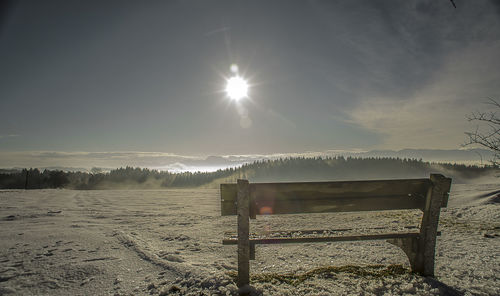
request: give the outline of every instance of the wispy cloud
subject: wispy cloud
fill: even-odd
[[[106,167],[137,166],[148,167],[168,165],[177,162],[186,162],[203,159],[202,157],[177,155],[172,153],[154,152],[122,151],[100,152],[94,152],[76,151],[72,152],[58,151],[2,151],[0,154],[0,162],[3,167],[46,167],[50,166],[77,167],[87,168],[96,167]]]
[[[0,139],[13,138],[20,137],[20,135],[14,134],[8,134],[6,135],[0,135]]]
[[[464,140],[464,131],[471,129],[465,115],[475,110],[484,107],[481,103],[488,97],[497,97],[500,92],[500,73],[496,70],[500,68],[500,61],[497,56],[500,51],[500,41],[488,44],[482,43],[473,44],[468,47],[450,54],[442,68],[435,75],[435,81],[403,100],[398,97],[372,97],[357,106],[349,112],[350,121],[363,127],[377,132],[386,135],[386,140],[383,146],[398,149],[409,147],[457,148]]]

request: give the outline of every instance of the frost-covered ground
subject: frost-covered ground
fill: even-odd
[[[236,231],[236,217],[220,217],[218,190],[204,189],[183,189],[185,190],[136,191],[0,190],[0,295],[204,295],[233,295],[237,290],[231,275],[236,271],[236,247],[220,244],[225,231]],[[257,246],[256,260],[251,262],[253,292],[268,295],[500,295],[500,221],[499,184],[464,185],[453,184],[449,207],[442,212],[440,227],[442,232],[436,251],[436,279],[427,278],[409,273],[394,264],[409,268],[408,260],[401,250],[383,241]],[[272,216],[260,217],[251,223],[252,231],[260,233],[291,229],[345,229],[346,233],[379,232],[382,228],[407,231],[418,224],[419,212],[404,211],[399,212]]]

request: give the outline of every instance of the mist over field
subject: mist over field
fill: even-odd
[[[385,158],[321,157],[310,158],[302,157],[295,158],[282,158],[258,161],[237,167],[220,170],[213,172],[186,172],[180,173],[128,167],[105,171],[94,169],[90,173],[84,172],[66,172],[59,170],[49,170],[27,169],[10,171],[8,170],[0,171],[0,189],[32,189],[55,188],[82,189],[156,189],[189,187],[218,188],[220,183],[234,183],[239,179],[247,179],[251,182],[291,182],[355,180],[420,178],[426,178],[432,173],[440,173],[454,179],[454,183],[484,183],[495,182],[500,174],[500,170],[495,166],[476,166],[460,164],[438,163],[432,163],[414,159]]]
[[[233,168],[258,161],[302,157],[310,158],[319,157],[390,158],[413,159],[421,159],[428,162],[474,165],[486,165],[495,156],[491,151],[484,149],[472,148],[470,149],[405,149],[396,151],[392,150],[334,150],[285,153],[235,155],[212,155],[208,156],[178,155],[170,153],[150,152],[74,152],[40,151],[18,152],[0,152],[0,161],[3,169],[39,168],[41,170],[85,171],[95,173],[128,166],[145,168],[175,173],[184,172],[212,172],[220,169]]]

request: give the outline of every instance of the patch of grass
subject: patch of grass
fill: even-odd
[[[276,273],[269,273],[255,274],[251,275],[251,282],[283,282],[294,286],[299,284],[310,278],[320,275],[327,277],[340,273],[347,273],[358,276],[369,277],[381,277],[402,275],[410,273],[410,271],[402,266],[403,265],[379,265],[357,266],[352,265],[338,266],[327,266],[321,267],[302,273],[297,274],[293,273],[280,274]],[[235,282],[237,278],[237,272],[228,272]]]

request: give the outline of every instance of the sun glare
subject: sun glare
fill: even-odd
[[[227,96],[233,100],[239,101],[240,99],[245,98],[248,96],[248,83],[242,77],[238,76],[230,77],[227,81],[226,89]]]

